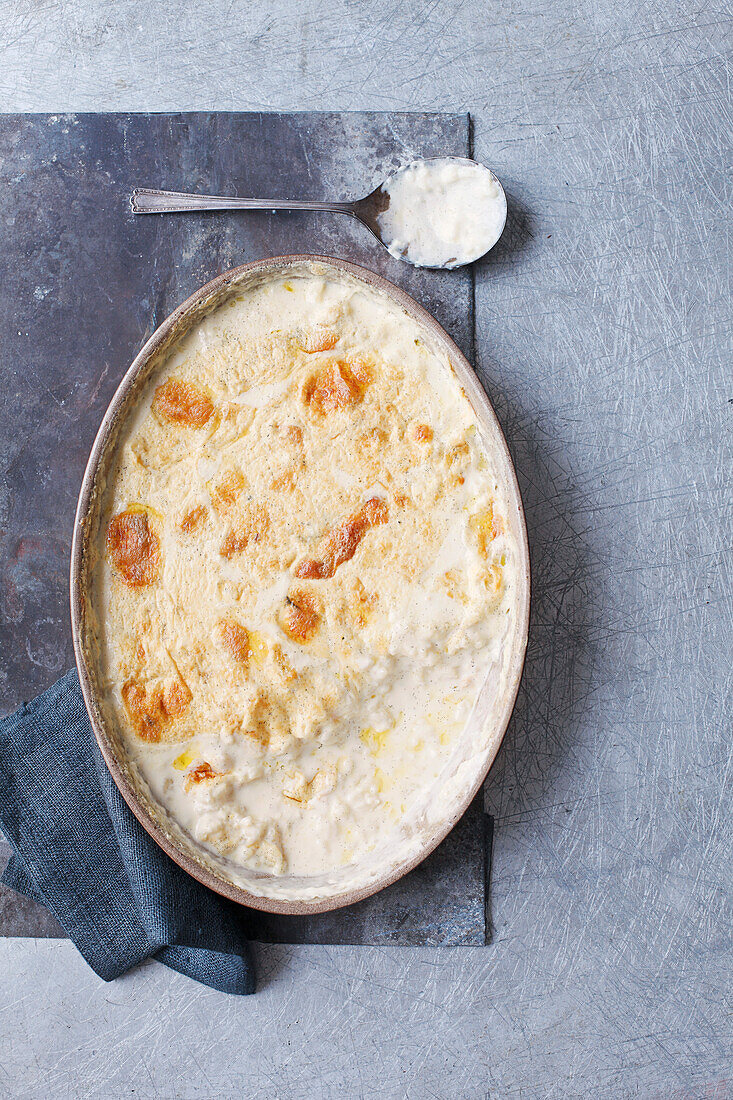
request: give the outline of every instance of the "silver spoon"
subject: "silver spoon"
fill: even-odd
[[[200,195],[143,188],[136,188],[129,199],[134,214],[154,214],[196,211],[251,210],[321,211],[345,214],[355,218],[368,228],[375,238],[393,255],[417,266],[422,266],[416,261],[411,259],[404,247],[396,247],[394,241],[385,238],[378,219],[390,206],[389,189],[398,176],[419,164],[431,164],[450,162],[469,165],[489,174],[499,189],[499,198],[503,206],[503,215],[496,236],[489,246],[493,247],[503,230],[506,220],[506,198],[501,183],[490,169],[466,158],[454,157],[441,157],[412,162],[398,169],[364,198],[348,202],[254,199],[224,196]],[[467,259],[448,258],[447,262],[421,265],[439,268],[455,268],[475,260],[490,249],[486,249]]]

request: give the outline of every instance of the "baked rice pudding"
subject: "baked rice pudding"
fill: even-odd
[[[381,292],[332,268],[301,265],[253,282],[200,321],[149,378],[119,430],[98,503],[96,529],[88,552],[95,675],[105,717],[119,731],[130,763],[163,818],[262,895],[288,896],[287,881],[319,880],[322,895],[383,849],[392,855],[418,841],[422,825],[446,796],[474,777],[469,763],[487,749],[478,732],[463,744],[480,693],[485,714],[502,691],[506,656],[517,630],[518,544],[507,522],[507,497],[474,412],[445,355],[418,323]]]

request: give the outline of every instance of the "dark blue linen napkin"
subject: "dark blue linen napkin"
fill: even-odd
[[[148,835],[125,804],[101,756],[86,711],[76,670],[72,670],[41,696],[0,721],[0,829],[15,851],[1,881],[48,907],[90,965],[103,980],[112,980],[149,957],[216,989],[241,995],[255,992],[255,975],[250,948],[243,931],[243,911],[195,881],[178,867]]]

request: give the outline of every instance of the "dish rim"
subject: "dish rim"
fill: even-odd
[[[376,272],[340,258],[310,254],[292,254],[261,259],[227,270],[198,288],[160,324],[142,346],[123,375],[106,410],[93,444],[81,483],[73,527],[70,567],[70,606],[74,654],[86,710],[103,759],[126,804],[149,835],[179,867],[203,885],[234,902],[262,911],[292,915],[303,915],[334,910],[361,901],[397,881],[421,863],[442,842],[468,808],[489,773],[503,741],[519,691],[526,654],[529,627],[531,574],[525,515],[514,465],[500,423],[472,365],[436,319],[407,293]],[[251,274],[279,271],[301,264],[326,265],[385,294],[428,332],[446,352],[451,365],[477,417],[501,451],[510,505],[515,508],[518,532],[518,577],[517,624],[511,656],[508,664],[502,706],[493,725],[492,740],[485,763],[475,779],[427,837],[417,853],[386,869],[384,874],[362,886],[322,899],[275,898],[259,896],[223,877],[185,852],[147,809],[119,760],[103,721],[85,651],[84,634],[86,595],[83,586],[87,521],[93,513],[97,477],[109,445],[113,445],[117,420],[134,386],[153,357],[171,349],[205,314],[205,304],[223,295],[225,289]]]

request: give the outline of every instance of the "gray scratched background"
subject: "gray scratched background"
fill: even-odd
[[[271,0],[267,3],[0,0],[0,101],[4,110],[347,109],[469,109],[475,118],[476,155],[493,166],[508,187],[512,217],[505,241],[478,274],[478,363],[516,459],[531,530],[535,591],[529,659],[515,718],[487,788],[487,805],[496,818],[491,947],[450,949],[263,947],[264,990],[241,1002],[194,986],[154,963],[110,987],[97,981],[67,942],[13,939],[1,942],[0,1097],[487,1097],[628,1097],[719,1100],[733,1096],[730,989],[731,527],[731,359],[728,233],[731,114],[727,78],[732,26],[724,5],[698,0],[508,0],[504,3],[397,0]]]

